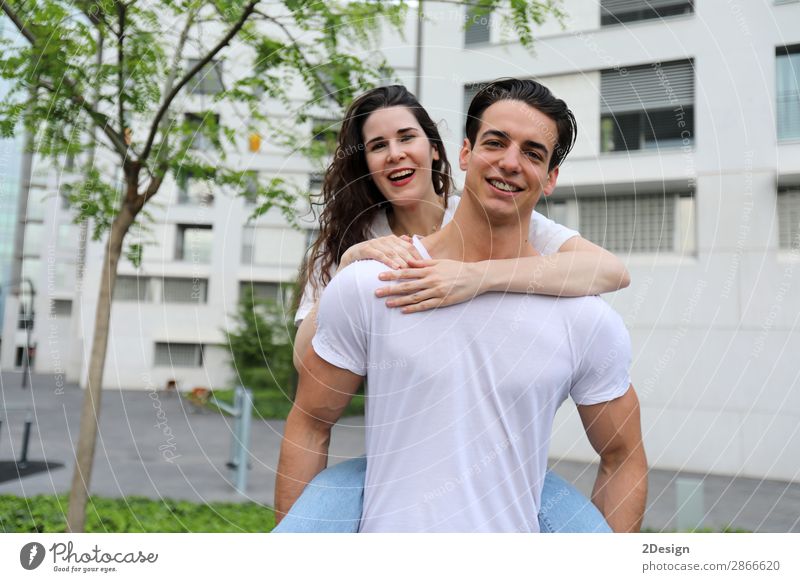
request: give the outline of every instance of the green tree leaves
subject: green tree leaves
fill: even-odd
[[[235,313],[233,331],[225,331],[232,358],[231,363],[234,373],[244,386],[255,390],[270,391],[285,395],[288,401],[293,398],[296,385],[296,374],[292,360],[293,348],[294,324],[284,302],[269,298],[255,297],[253,288],[245,284],[241,286],[243,293]]]

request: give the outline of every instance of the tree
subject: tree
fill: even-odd
[[[224,330],[231,351],[231,365],[236,376],[245,387],[257,390],[273,391],[291,401],[294,396],[296,373],[293,363],[293,337],[294,327],[289,309],[282,302],[257,297],[248,286],[239,302],[234,318],[235,324],[232,330]]]
[[[20,33],[19,41],[0,41],[0,74],[12,84],[9,97],[0,107],[0,134],[11,137],[21,125],[33,136],[33,150],[61,165],[66,157],[83,160],[82,181],[69,191],[77,222],[91,221],[94,240],[105,238],[105,250],[68,516],[69,531],[82,532],[94,455],[113,291],[126,237],[132,226],[147,223],[147,206],[159,192],[168,174],[209,181],[219,188],[260,198],[259,213],[278,206],[292,220],[297,193],[280,179],[253,186],[232,153],[243,152],[237,129],[245,128],[249,134],[292,137],[295,123],[306,121],[315,108],[347,104],[353,95],[376,83],[386,71],[384,63],[364,61],[353,53],[355,48],[372,44],[384,23],[400,27],[407,9],[405,2],[283,0],[275,3],[256,0],[165,0],[147,3],[135,0],[3,0],[1,9]],[[506,3],[506,19],[524,44],[532,43],[531,28],[551,14],[560,17],[556,0],[479,0],[467,3],[479,15]],[[216,77],[219,84],[211,111],[191,111],[192,97]],[[292,119],[281,129],[265,115],[265,100],[281,104]],[[238,64],[233,75],[223,83],[219,66],[225,56]],[[290,102],[291,87],[302,86],[309,98],[300,108]],[[129,243],[125,250],[135,264],[141,259],[141,244]]]

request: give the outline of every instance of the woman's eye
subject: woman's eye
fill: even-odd
[[[530,152],[526,152],[526,154],[529,158],[534,160],[539,161],[542,159],[541,154],[538,153],[540,152],[532,151],[528,151]]]
[[[385,144],[381,142],[372,144],[371,151],[376,151],[382,148]]]
[[[411,135],[401,136],[401,142],[408,142],[414,139],[416,137]]]

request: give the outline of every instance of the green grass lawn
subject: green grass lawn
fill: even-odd
[[[197,503],[169,500],[152,500],[140,497],[117,499],[91,497],[87,509],[86,532],[91,533],[261,533],[270,531],[275,527],[273,509],[253,503]],[[0,533],[64,533],[66,529],[67,496],[41,495],[27,498],[10,495],[0,495]],[[730,526],[693,530],[697,533],[715,532],[726,533],[736,533],[748,531]],[[653,530],[645,528],[642,533],[652,533]]]
[[[272,531],[274,524],[274,514],[272,509],[253,503],[193,503],[184,501],[164,500],[157,501],[139,497],[117,499],[91,497],[87,509],[86,532],[99,533],[255,533]],[[0,533],[61,533],[66,531],[67,496],[42,495],[26,498],[9,495],[0,495]]]

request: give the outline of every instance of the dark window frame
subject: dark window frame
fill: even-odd
[[[694,4],[693,0],[677,0],[672,5],[659,7],[649,6],[647,2],[642,2],[642,6],[634,10],[619,12],[610,11],[604,7],[601,1],[599,8],[601,12],[601,27],[605,27],[659,19],[694,14]]]
[[[154,347],[154,358],[153,363],[154,367],[171,367],[192,368],[203,367],[205,360],[205,344],[200,343],[178,342],[155,342]],[[197,352],[195,355],[195,363],[192,364],[174,363],[171,351],[172,346],[191,346],[197,348]],[[159,346],[166,346],[167,353],[168,357],[164,360],[160,359],[159,354]]]
[[[190,81],[188,85],[188,90],[190,94],[197,95],[216,95],[224,91],[222,61],[217,59],[213,59],[204,65],[201,69]],[[191,58],[187,60],[187,71],[195,66],[200,62],[200,59]]]
[[[199,224],[176,224],[176,236],[175,253],[174,257],[176,261],[185,262],[190,260],[190,258],[185,257],[185,245],[186,232],[190,230],[208,230],[213,232],[213,225]]]

